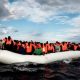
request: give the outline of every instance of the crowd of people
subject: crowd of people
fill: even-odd
[[[64,51],[75,50],[73,51],[80,50],[80,43],[75,44],[77,43],[65,42],[60,42],[56,41],[55,43],[49,43],[48,41],[44,43],[38,42],[34,42],[31,40],[30,42],[26,41],[14,40],[9,36],[7,37],[3,38],[5,39],[0,40],[0,48],[2,49],[11,51],[17,53],[27,55],[44,55],[45,54],[59,52]]]

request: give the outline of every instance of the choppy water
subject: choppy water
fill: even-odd
[[[23,63],[18,63],[9,65],[1,64],[0,65],[0,80],[80,80],[80,60],[77,60],[68,64],[61,62],[56,62],[51,64],[41,65],[37,64],[39,65],[31,63],[25,63],[27,62]]]

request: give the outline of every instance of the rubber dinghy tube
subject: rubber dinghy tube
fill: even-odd
[[[69,51],[63,52],[53,53],[42,55],[25,55],[19,54],[12,52],[4,50],[0,50],[0,61],[1,63],[10,64],[14,63],[27,62],[31,62],[39,64],[44,64],[51,63],[55,61],[65,60],[66,59],[79,58],[80,56],[80,51]]]

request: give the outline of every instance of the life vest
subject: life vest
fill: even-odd
[[[48,52],[49,50],[50,52],[51,48],[50,44],[46,44]]]
[[[67,44],[65,44],[63,45],[62,43],[62,51],[64,51],[68,50]]]
[[[10,40],[8,39],[7,38],[6,45],[11,45],[12,41],[10,38]]]
[[[26,48],[26,53],[31,53],[32,51],[32,46],[30,45],[31,46],[27,45]]]
[[[53,52],[55,51],[54,47],[52,46],[54,45],[47,44],[47,50]]]

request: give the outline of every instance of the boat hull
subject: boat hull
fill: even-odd
[[[25,55],[19,54],[12,52],[4,50],[0,50],[0,62],[6,64],[18,63],[23,62],[30,62],[40,64],[44,64],[51,63],[57,61],[68,59],[79,58],[80,56],[80,51],[69,51],[63,52],[53,53],[42,55]]]

